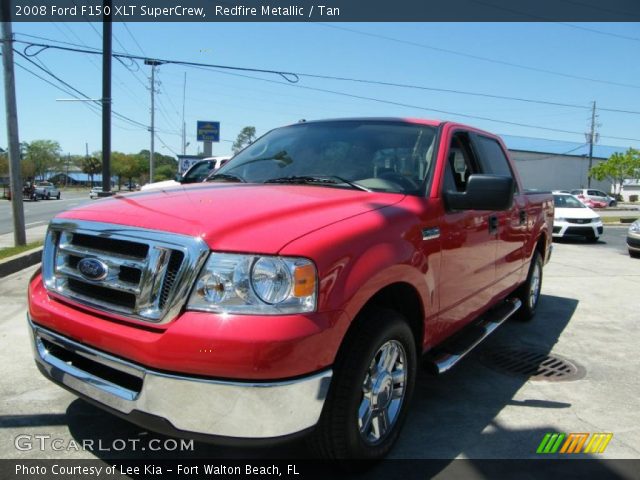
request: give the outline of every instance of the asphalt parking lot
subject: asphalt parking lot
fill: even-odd
[[[545,268],[541,302],[537,316],[531,323],[508,322],[452,371],[440,377],[420,374],[408,421],[392,458],[479,459],[517,459],[540,458],[536,450],[545,434],[551,432],[612,432],[613,437],[604,453],[594,455],[580,454],[573,457],[605,459],[640,459],[640,377],[637,373],[637,347],[640,343],[639,314],[640,260],[629,258],[624,242],[626,227],[605,227],[605,234],[597,244],[566,240],[555,244],[551,263]],[[222,447],[196,442],[192,451],[112,450],[94,451],[54,450],[50,444],[43,449],[35,441],[31,448],[16,449],[16,437],[42,435],[62,439],[60,445],[87,440],[109,447],[117,439],[138,439],[146,446],[151,438],[165,440],[162,436],[148,432],[103,412],[50,383],[39,374],[33,362],[25,323],[27,282],[35,267],[0,280],[0,303],[3,313],[0,319],[0,365],[0,458],[146,458],[300,458],[308,455],[302,441],[261,449]],[[489,356],[504,347],[560,356],[578,366],[578,378],[568,381],[544,381],[499,371]]]

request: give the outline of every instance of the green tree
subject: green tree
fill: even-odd
[[[130,185],[134,179],[139,179],[141,175],[147,171],[148,165],[148,155],[146,156],[139,154],[126,154],[118,152],[114,152],[112,155],[112,169],[114,174],[118,175],[119,181],[119,190],[121,186],[121,180],[125,178]]]
[[[61,149],[58,141],[48,140],[36,140],[26,144],[23,161],[26,168],[33,175],[26,175],[23,170],[23,176],[32,176],[36,178],[44,179],[45,174],[50,170],[59,168],[60,164],[60,157]]]
[[[0,177],[8,177],[9,175],[9,169],[8,154],[4,151],[3,150],[0,154]]]
[[[619,194],[622,186],[625,179],[637,177],[640,167],[640,151],[630,147],[625,153],[615,153],[607,160],[591,168],[589,172],[589,176],[599,181],[606,179],[610,180],[614,186],[615,193]]]
[[[102,163],[100,159],[94,156],[90,156],[81,158],[79,166],[85,174],[89,175],[90,182],[90,186],[93,186],[94,181],[93,180],[95,174],[100,172],[102,168]]]
[[[256,140],[256,128],[252,126],[246,126],[241,130],[232,146],[233,153],[236,154],[243,149],[252,143]]]

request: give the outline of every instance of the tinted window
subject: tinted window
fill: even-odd
[[[581,203],[578,199],[571,195],[553,195],[555,208],[586,208],[584,204]]]
[[[482,136],[476,136],[477,141],[480,152],[480,164],[482,171],[482,173],[506,176],[513,176],[507,159],[500,145],[496,140]]]
[[[251,183],[266,183],[292,177],[331,177],[345,179],[375,191],[379,191],[418,194],[430,171],[435,135],[435,128],[423,125],[395,122],[373,121],[334,121],[302,123],[273,130],[242,151],[216,173],[222,179],[234,176]]]

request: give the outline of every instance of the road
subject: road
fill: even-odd
[[[25,225],[27,229],[47,224],[55,215],[63,211],[90,201],[88,197],[88,191],[84,192],[62,192],[62,198],[59,200],[40,200],[36,202],[28,201],[24,201]],[[4,200],[0,200],[0,235],[13,232],[13,222],[11,210],[11,202]]]

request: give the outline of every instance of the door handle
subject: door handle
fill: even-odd
[[[497,233],[499,224],[498,216],[496,215],[490,215],[488,220],[489,228],[489,233],[492,234]]]
[[[521,225],[525,225],[526,223],[527,218],[527,214],[526,210],[520,210],[519,213],[519,224]]]

